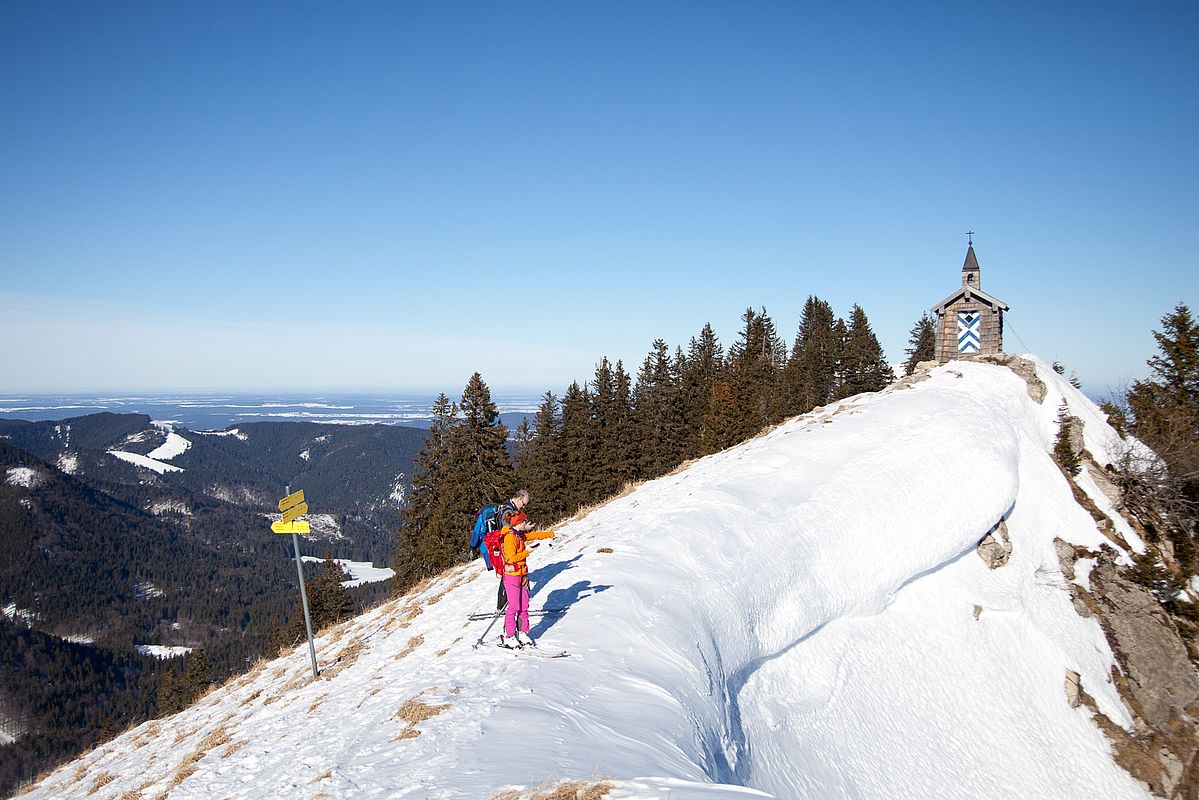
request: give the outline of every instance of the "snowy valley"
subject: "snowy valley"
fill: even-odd
[[[521,798],[573,781],[591,797],[720,800],[727,798],[1145,798],[1151,793],[1116,757],[1121,732],[1134,733],[1153,709],[1129,708],[1125,672],[1091,594],[1093,576],[1145,547],[1102,489],[1102,470],[1127,448],[1093,404],[1042,362],[1027,356],[1018,369],[998,364],[958,361],[793,419],[739,446],[686,465],[559,526],[557,539],[532,551],[533,608],[566,609],[532,618],[538,654],[497,649],[495,628],[475,647],[489,622],[467,619],[494,606],[495,578],[475,560],[317,637],[320,678],[312,679],[305,646],[253,668],[174,716],[145,723],[57,770],[21,796],[31,798]],[[1083,444],[1093,460],[1076,481],[1084,505],[1050,455],[1062,400],[1083,424]]]

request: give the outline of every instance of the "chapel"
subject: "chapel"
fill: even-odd
[[[984,355],[1000,353],[1003,348],[1003,314],[1010,309],[1004,302],[981,290],[981,271],[974,251],[971,232],[961,274],[961,286],[931,309],[936,318],[936,361],[942,363],[968,355]]]

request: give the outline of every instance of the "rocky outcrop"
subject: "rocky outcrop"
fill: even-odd
[[[1104,548],[1090,574],[1091,592],[1073,585],[1079,599],[1100,621],[1119,666],[1112,676],[1135,720],[1131,734],[1101,714],[1083,690],[1081,700],[1093,710],[1097,722],[1111,740],[1116,760],[1158,795],[1173,798],[1199,798],[1199,676],[1173,623],[1150,591],[1122,576],[1111,550]]]
[[[975,550],[987,565],[989,569],[996,569],[1006,564],[1010,557],[1012,548],[1005,521],[1002,520],[980,541]]]
[[[1035,364],[1030,360],[1017,356],[1001,353],[989,355],[973,357],[973,360],[1005,366],[1026,381],[1029,396],[1038,404],[1043,402],[1047,393],[1047,388],[1043,381],[1037,376]]]

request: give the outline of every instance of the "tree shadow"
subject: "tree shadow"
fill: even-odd
[[[595,585],[586,579],[575,583],[568,588],[551,590],[544,599],[543,608],[568,609],[579,600],[612,588],[610,585]],[[542,614],[530,631],[530,636],[537,639],[552,627],[563,617],[564,613]]]

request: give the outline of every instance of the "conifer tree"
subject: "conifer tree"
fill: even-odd
[[[561,432],[558,441],[562,481],[561,502],[564,514],[568,514],[598,498],[591,494],[591,471],[595,463],[596,440],[594,436],[591,415],[591,398],[589,390],[579,386],[577,380],[569,386],[563,396]]]
[[[663,339],[654,340],[651,352],[646,357],[639,372],[633,394],[637,437],[640,446],[637,470],[639,478],[650,478],[662,475],[681,462],[686,445],[686,432],[679,400],[679,380],[675,362],[671,359],[667,345]]]
[[[507,429],[501,422],[488,388],[479,373],[474,373],[465,387],[456,417],[443,394],[434,406],[434,424],[416,461],[417,472],[414,476],[412,497],[401,514],[402,523],[397,535],[395,589],[402,591],[422,578],[441,571],[458,561],[470,558],[469,535],[476,513],[486,503],[499,501],[514,489],[515,480],[510,455],[506,445]]]
[[[515,474],[507,444],[508,430],[500,420],[497,407],[491,399],[490,390],[477,371],[469,379],[459,404],[460,420],[449,432],[448,504],[450,523],[445,543],[452,556],[451,562],[470,557],[469,536],[477,512],[486,504],[500,502],[515,491]]]
[[[348,590],[341,584],[351,579],[342,566],[327,553],[315,574],[310,576],[306,564],[305,575],[305,586],[309,609],[309,618],[314,634],[329,626],[349,617],[353,612],[353,605]],[[306,639],[307,633],[301,596],[297,590],[293,609],[285,625],[272,635],[272,647],[276,650],[292,647]]]
[[[881,346],[871,328],[863,308],[855,304],[852,309],[842,361],[842,379],[840,396],[845,397],[864,392],[880,391],[893,379],[892,369],[886,362]]]
[[[156,712],[159,717],[174,714],[186,708],[189,702],[186,690],[183,684],[181,669],[169,668],[164,672],[159,684],[156,697]]]
[[[597,499],[613,494],[634,477],[637,454],[633,448],[634,440],[629,378],[620,361],[614,369],[605,356],[597,367],[593,384],[592,407],[593,434],[596,442],[596,460],[592,471],[594,480],[589,493]]]
[[[701,442],[701,456],[718,452],[736,444],[741,440],[742,416],[738,408],[732,383],[727,380],[717,380],[711,387],[708,407],[704,418]]]
[[[306,581],[309,600],[311,620],[314,632],[318,631],[352,616],[353,606],[348,590],[342,584],[351,579],[341,565],[327,553],[319,571],[314,577]]]
[[[705,424],[708,416],[713,384],[722,378],[724,365],[724,352],[709,321],[704,325],[698,337],[691,338],[686,358],[681,372],[682,376],[681,391],[687,437],[685,457],[695,457],[706,453],[705,439],[712,438],[706,435]]]
[[[778,336],[773,322],[763,307],[760,314],[749,307],[742,317],[744,325],[738,339],[730,349],[727,370],[733,386],[735,398],[742,417],[740,439],[746,439],[756,434],[763,428],[782,419],[785,412],[782,402],[781,381],[785,357],[785,344]]]
[[[1199,329],[1187,305],[1179,302],[1172,311],[1161,319],[1162,330],[1153,332],[1159,353],[1147,360],[1153,378],[1135,382],[1127,395],[1128,408],[1133,417],[1133,432],[1164,460],[1183,497],[1194,507],[1199,505],[1199,439],[1194,432],[1199,431]]]
[[[827,302],[810,295],[805,303],[796,339],[784,371],[784,407],[788,415],[805,413],[819,406],[827,405],[834,397],[841,346],[836,330],[833,310]]]
[[[1078,457],[1074,452],[1071,442],[1072,432],[1072,424],[1068,406],[1064,400],[1060,405],[1057,419],[1058,429],[1054,447],[1054,457],[1062,468],[1071,476],[1077,476],[1082,467]]]
[[[850,395],[846,392],[847,385],[847,375],[848,363],[846,352],[848,341],[848,331],[845,321],[841,318],[836,318],[833,327],[833,341],[834,351],[836,355],[835,359],[834,378],[832,399],[838,400]]]
[[[935,360],[935,320],[925,311],[917,321],[910,332],[909,347],[905,352],[909,355],[905,364],[905,375],[911,375],[919,362]]]
[[[532,434],[527,446],[522,452],[517,472],[518,483],[529,491],[531,498],[527,513],[539,519],[556,520],[563,514],[563,492],[564,484],[561,451],[561,419],[556,398],[552,392],[546,392],[542,397],[534,422]]]

